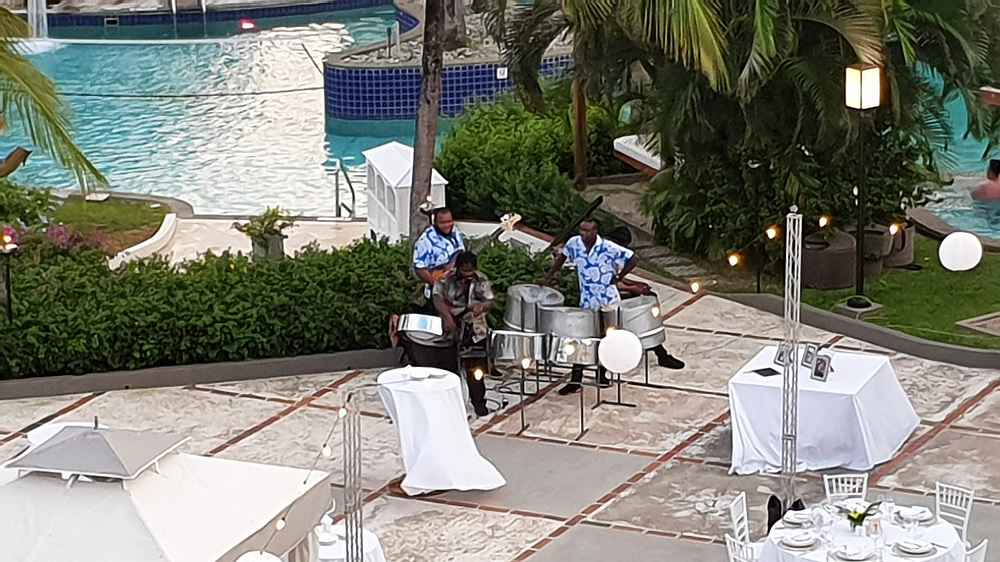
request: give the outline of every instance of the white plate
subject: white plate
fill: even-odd
[[[904,521],[915,521],[922,522],[931,520],[934,516],[933,512],[928,508],[920,506],[916,506],[914,507],[900,507],[896,509],[896,513],[899,518]]]
[[[430,372],[422,369],[414,370],[408,372],[407,374],[410,379],[417,380],[425,380],[430,376]]]
[[[917,554],[917,555],[929,553],[934,546],[930,543],[925,541],[910,539],[905,539],[896,543],[897,548],[902,552],[909,554]]]
[[[872,556],[873,552],[869,549],[865,547],[842,546],[834,553],[842,560],[853,562],[859,562],[867,560]]]
[[[811,521],[811,517],[809,513],[801,511],[788,511],[782,519],[784,523],[794,526],[801,526]]]
[[[817,538],[815,534],[810,532],[799,532],[785,537],[780,540],[781,544],[785,546],[798,549],[807,548],[815,544]]]

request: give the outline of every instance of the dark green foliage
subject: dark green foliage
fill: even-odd
[[[0,179],[0,224],[15,224],[22,223],[29,226],[39,224],[44,216],[50,212],[54,206],[48,190],[27,189],[6,179]]]
[[[281,357],[388,346],[387,328],[390,314],[407,312],[419,285],[410,274],[410,247],[365,241],[340,251],[307,250],[290,260],[252,264],[244,256],[209,256],[180,270],[159,259],[134,262],[114,272],[106,268],[106,255],[96,250],[61,251],[43,236],[25,236],[23,252],[13,260],[14,326],[7,326],[5,318],[0,321],[0,379],[135,369],[159,366]],[[481,268],[493,279],[500,294],[512,283],[539,281],[552,262],[547,258],[533,263],[525,252],[495,244],[482,253]]]
[[[436,164],[438,169],[449,181],[449,205],[459,217],[492,220],[509,212],[521,213],[525,223],[536,229],[551,232],[558,230],[587,207],[587,202],[575,191],[568,175],[573,166],[572,139],[568,104],[554,95],[550,100],[550,115],[540,115],[529,112],[518,102],[508,97],[494,104],[477,107],[462,117],[458,125],[444,141]],[[621,163],[616,160],[611,146],[616,130],[616,121],[603,108],[591,107],[588,112],[588,129],[590,141],[590,174],[595,177],[623,171]]]

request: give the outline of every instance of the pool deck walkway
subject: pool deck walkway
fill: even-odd
[[[578,440],[577,397],[560,397],[550,385],[525,404],[530,429],[521,436],[516,396],[501,412],[470,422],[480,449],[503,472],[509,484],[493,492],[452,492],[431,497],[408,498],[393,492],[388,483],[403,474],[398,436],[375,392],[362,392],[366,526],[379,536],[389,560],[394,562],[649,561],[726,560],[721,538],[729,531],[728,504],[740,491],[748,492],[752,537],[763,536],[766,493],[779,487],[775,476],[729,476],[731,441],[727,380],[763,347],[781,339],[782,318],[711,295],[693,295],[654,282],[664,310],[670,351],[688,363],[682,371],[651,367],[652,388],[627,386],[624,396],[639,408],[602,407],[587,411],[590,431]],[[347,392],[374,381],[380,370],[364,370],[194,386],[90,393],[0,402],[0,460],[9,458],[24,446],[26,432],[50,421],[100,421],[113,427],[180,432],[192,438],[183,448],[192,453],[305,468],[312,464]],[[867,352],[887,355],[922,422],[896,457],[872,471],[870,497],[895,496],[899,502],[933,505],[934,482],[940,480],[973,488],[977,495],[969,538],[975,543],[984,538],[1000,545],[1000,370],[966,368],[917,358],[806,326],[802,337],[844,352]],[[802,474],[798,492],[809,502],[822,496],[821,472]],[[334,473],[334,497],[340,496],[341,458],[322,459],[318,468]],[[989,560],[1000,561],[1000,549],[992,549]]]

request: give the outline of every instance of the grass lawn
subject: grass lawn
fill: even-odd
[[[80,196],[73,196],[68,199],[53,212],[51,217],[52,223],[68,225],[73,232],[86,236],[98,235],[102,246],[109,254],[113,255],[150,237],[156,232],[169,210],[167,206],[127,200],[113,197],[101,202],[88,202]]]
[[[915,244],[915,263],[924,266],[920,271],[889,270],[866,284],[866,294],[874,301],[883,305],[885,309],[882,315],[869,320],[874,323],[922,338],[953,344],[994,349],[1000,349],[1000,338],[967,334],[956,329],[954,322],[1000,311],[1000,254],[986,252],[980,265],[969,272],[950,272],[941,266],[937,257],[939,243],[918,235]],[[803,302],[828,311],[854,294],[853,288],[835,291],[802,290]]]

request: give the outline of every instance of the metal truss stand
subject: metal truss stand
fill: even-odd
[[[628,381],[627,385],[650,388],[661,388],[660,386],[649,382],[649,371],[650,367],[649,356],[650,349],[645,349],[643,354],[644,360],[644,379],[642,382],[634,381]]]
[[[343,450],[344,456],[345,499],[344,508],[346,535],[346,553],[345,562],[363,562],[363,493],[361,477],[362,458],[361,453],[361,420],[360,409],[353,401],[354,396],[352,392],[347,398],[345,406]]]
[[[598,380],[597,387],[597,400],[593,408],[596,408],[602,405],[620,406],[625,407],[636,408],[637,404],[623,402],[622,397],[622,387],[625,383],[621,377],[621,373],[615,373],[612,383],[617,387],[617,396],[616,400],[604,400],[601,396],[601,388],[600,381]],[[599,370],[598,372],[598,379],[599,379]]]
[[[782,401],[782,465],[784,508],[787,509],[795,499],[795,478],[797,466],[797,451],[799,368],[799,347],[800,333],[802,216],[794,205],[786,219],[785,287],[784,296],[784,341],[790,351],[783,368]]]

